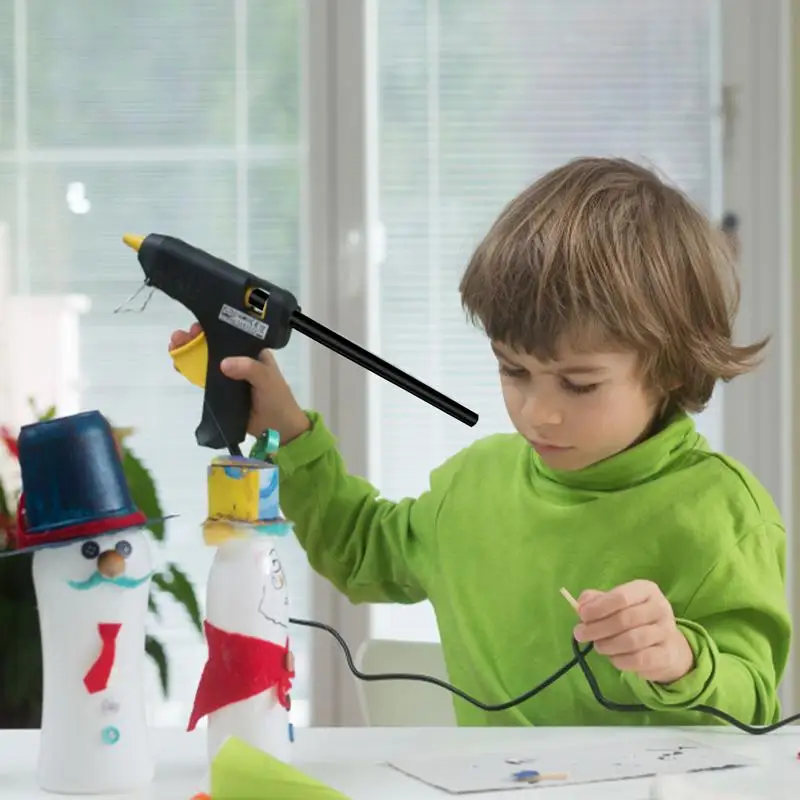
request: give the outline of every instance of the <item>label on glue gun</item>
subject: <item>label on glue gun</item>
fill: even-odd
[[[232,326],[259,339],[265,339],[269,328],[267,324],[260,320],[255,319],[248,314],[237,309],[227,304],[223,304],[218,315],[219,320]]]

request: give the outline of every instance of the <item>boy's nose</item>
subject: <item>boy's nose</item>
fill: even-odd
[[[548,425],[559,425],[562,421],[562,414],[555,405],[546,402],[542,397],[528,397],[523,408],[523,415],[528,425],[536,430]]]

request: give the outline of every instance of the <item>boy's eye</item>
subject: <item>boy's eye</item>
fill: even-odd
[[[524,377],[527,372],[525,369],[519,368],[512,368],[506,365],[500,364],[499,369],[500,374],[503,375],[514,378],[519,378]]]
[[[562,384],[564,389],[575,394],[587,394],[596,390],[599,384],[596,383],[592,384],[575,384],[565,379],[564,379]]]

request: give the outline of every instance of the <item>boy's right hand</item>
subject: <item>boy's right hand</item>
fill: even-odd
[[[252,405],[247,431],[258,438],[267,428],[278,431],[281,444],[286,444],[310,428],[310,422],[294,397],[277,364],[271,351],[263,349],[257,360],[247,357],[231,357],[222,361],[221,368],[224,374],[232,379],[248,381],[252,388]],[[186,344],[202,332],[200,325],[195,322],[188,331],[176,330],[171,336],[169,344],[170,351]]]

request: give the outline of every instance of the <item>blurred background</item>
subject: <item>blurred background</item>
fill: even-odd
[[[192,322],[181,305],[157,293],[141,313],[141,295],[126,313],[113,313],[141,285],[141,269],[121,234],[158,232],[180,237],[296,293],[305,311],[480,413],[480,424],[470,429],[297,336],[277,356],[302,404],[320,409],[338,436],[351,470],[369,477],[389,499],[422,492],[431,468],[476,438],[510,429],[500,400],[494,361],[481,335],[468,326],[459,305],[457,283],[470,252],[507,200],[544,172],[576,155],[624,155],[657,167],[736,238],[744,287],[738,337],[774,336],[763,369],[720,390],[697,423],[714,446],[744,461],[772,491],[792,532],[792,497],[798,476],[792,419],[800,403],[800,381],[791,350],[798,253],[790,235],[796,216],[800,94],[790,79],[800,63],[800,0],[169,0],[70,0],[0,0],[0,423],[14,433],[40,410],[55,406],[60,415],[96,407],[129,433],[124,442],[149,473],[169,522],[155,554],[172,582],[161,590],[148,625],[164,652],[149,662],[148,703],[156,725],[186,725],[206,650],[191,614],[195,598],[202,610],[212,550],[203,546],[199,528],[206,511],[205,468],[212,455],[194,444],[202,396],[176,374],[166,353],[170,332]],[[437,640],[431,607],[354,607],[312,575],[295,544],[285,563],[295,616],[311,616],[338,626],[355,648],[367,638]],[[293,632],[298,672],[292,710],[296,726],[362,724],[353,684],[333,643],[303,629]],[[20,723],[20,698],[36,691],[35,647],[22,624],[20,590],[0,576],[0,726]],[[795,662],[782,688],[789,706],[800,706]],[[15,464],[6,457],[0,475],[12,492]],[[790,550],[792,603],[799,563]],[[158,665],[170,672],[166,692]]]

